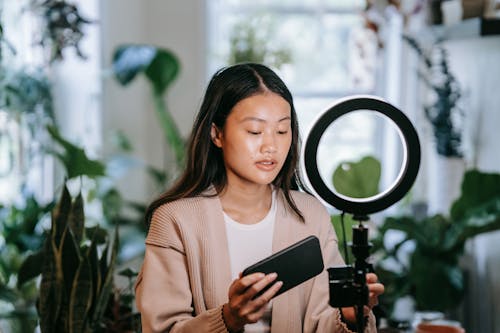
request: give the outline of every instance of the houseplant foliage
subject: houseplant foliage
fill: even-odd
[[[17,52],[9,42],[9,36],[5,36],[1,20],[0,23],[0,112],[5,113],[23,133],[30,132],[28,147],[18,150],[26,153],[19,159],[25,162],[27,168],[20,170],[12,167],[9,172],[21,172],[21,176],[32,167],[31,158],[44,159],[55,156],[61,165],[68,182],[75,184],[79,181],[84,191],[74,202],[85,200],[85,202],[98,201],[104,208],[104,217],[90,221],[100,227],[85,228],[84,237],[78,252],[80,259],[88,255],[83,246],[90,246],[93,242],[102,250],[109,242],[103,231],[122,221],[112,202],[117,190],[114,186],[115,179],[109,164],[114,161],[87,158],[86,150],[72,143],[61,135],[53,110],[50,78],[44,75],[46,70],[57,61],[62,61],[65,48],[74,48],[78,56],[86,58],[79,46],[88,20],[82,17],[75,6],[64,0],[28,0],[29,6],[22,8],[31,10],[39,18],[35,22],[41,24],[38,37],[47,61],[38,68],[28,68],[11,63],[10,59],[19,60]],[[39,283],[42,272],[40,256],[42,244],[47,244],[50,234],[46,229],[56,198],[39,199],[28,186],[22,186],[17,201],[0,203],[0,313],[0,331],[32,333],[37,323],[36,299],[41,297]],[[100,324],[108,332],[125,332],[135,316],[130,310],[133,301],[132,292],[113,288],[108,294],[109,300]],[[64,259],[77,251],[65,245],[59,254]],[[120,234],[120,242],[116,241],[116,245],[121,247],[127,243],[122,227]],[[112,261],[110,256],[107,265],[112,266],[120,260],[120,250]],[[1,146],[13,150],[12,145],[4,145],[5,133],[0,133]],[[130,167],[128,160],[120,159],[121,169]],[[58,304],[53,298],[54,307],[62,309],[68,304]],[[5,167],[0,176],[9,178],[9,173],[4,174]],[[37,150],[31,149],[31,144],[36,145]],[[134,222],[139,225],[142,218]],[[103,265],[105,259],[99,257]],[[104,330],[100,326],[95,331]]]
[[[460,84],[450,70],[448,60],[448,53],[440,41],[436,42],[429,50],[424,49],[416,39],[409,36],[402,36],[408,45],[417,53],[421,62],[424,66],[424,71],[419,71],[419,76],[423,81],[427,87],[433,94],[433,102],[424,106],[425,115],[432,125],[437,151],[439,155],[450,157],[462,157],[462,134],[461,121],[464,115],[460,103],[462,95]]]
[[[409,295],[415,299],[417,310],[432,310],[446,312],[455,310],[463,298],[465,290],[464,272],[459,263],[467,241],[475,236],[500,229],[500,174],[484,173],[477,170],[470,170],[465,173],[462,184],[461,195],[453,204],[448,218],[439,214],[418,220],[410,216],[388,217],[380,227],[378,237],[373,241],[376,252],[382,257],[376,269],[377,273],[386,286],[386,291],[380,301],[390,313],[391,307],[398,298]],[[401,240],[389,248],[383,244],[387,233],[398,229],[402,234]],[[409,249],[404,245],[413,244]]]
[[[7,312],[1,311],[0,316],[4,318],[11,318],[11,328],[17,332],[33,332],[36,322],[35,301],[38,293],[43,291],[43,286],[39,288],[35,277],[42,274],[42,259],[45,255],[42,245],[46,243],[50,237],[50,233],[45,232],[43,226],[55,204],[55,200],[45,204],[40,203],[33,195],[25,194],[25,204],[0,207],[0,216],[3,222],[0,228],[4,242],[0,247],[1,256],[0,263],[0,299],[4,302],[13,304],[13,308]],[[95,196],[105,204],[110,204],[109,196],[114,192],[112,187],[102,192],[100,182],[110,177],[107,166],[104,161],[90,159],[82,148],[63,138],[55,126],[50,126],[46,129],[53,141],[46,149],[46,154],[53,154],[61,163],[66,175],[68,182],[74,182],[81,178],[94,179],[96,189],[90,190],[86,201],[96,200]],[[111,290],[108,296],[110,300],[106,309],[106,314],[103,318],[108,332],[115,332],[110,328],[115,327],[117,332],[123,332],[120,327],[131,324],[131,320],[135,320],[134,314],[128,312],[124,314],[122,310],[131,309],[132,299],[128,290]],[[101,227],[86,228],[86,234],[98,236],[99,244],[106,239],[105,231],[109,223],[118,218],[118,210],[112,205],[106,211],[105,218],[101,221],[97,221]],[[74,204],[83,205],[83,198],[80,194]],[[72,251],[72,247],[63,247],[61,251]],[[82,224],[83,217],[73,217],[73,221],[80,219]],[[118,262],[118,256],[109,266]],[[116,242],[117,247],[125,241]],[[65,197],[61,202],[66,202],[69,200]],[[66,254],[60,253],[65,258]]]
[[[63,59],[63,50],[70,47],[74,48],[78,56],[83,59],[87,59],[80,48],[80,43],[84,35],[84,27],[92,22],[81,15],[77,6],[64,0],[31,0],[30,9],[39,16],[43,18],[42,23],[41,35],[39,38],[39,42],[42,48],[49,51],[48,57],[50,63]]]
[[[23,205],[19,204],[7,206],[0,205],[0,232],[2,240],[0,247],[0,302],[3,306],[0,312],[0,318],[8,320],[11,332],[33,333],[37,323],[34,305],[37,297],[38,289],[36,281],[30,281],[18,287],[17,280],[19,270],[27,255],[40,247],[44,239],[43,233],[39,227],[39,223],[53,208],[53,203],[43,204],[39,203],[34,196],[26,194]]]
[[[185,145],[184,141],[172,116],[167,107],[163,96],[167,89],[178,75],[180,68],[180,64],[176,56],[168,50],[150,45],[127,45],[118,46],[113,53],[113,61],[112,68],[115,78],[121,85],[125,86],[131,83],[137,75],[143,73],[151,87],[156,113],[163,131],[166,141],[174,154],[176,165],[179,166],[183,163]]]
[[[41,275],[40,290],[37,305],[37,311],[39,315],[41,332],[55,333],[60,332],[116,332],[112,328],[120,328],[121,332],[133,330],[137,324],[130,306],[124,306],[118,302],[117,312],[108,307],[115,307],[116,300],[113,292],[114,272],[118,249],[118,228],[115,229],[114,241],[110,240],[107,231],[98,226],[85,228],[84,201],[80,192],[73,200],[66,186],[64,186],[60,200],[52,212],[52,220],[51,227],[40,250],[34,253],[27,258],[20,270],[18,276],[18,282],[20,286],[37,276]],[[111,315],[119,316],[119,318],[106,318]]]

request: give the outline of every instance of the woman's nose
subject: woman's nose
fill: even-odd
[[[265,135],[264,138],[262,145],[262,152],[265,153],[273,153],[277,151],[276,143],[276,139],[274,135]]]

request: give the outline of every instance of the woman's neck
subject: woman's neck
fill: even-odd
[[[221,192],[220,197],[221,202],[224,212],[237,222],[245,224],[253,224],[262,220],[270,210],[272,201],[272,189],[271,185],[267,185],[250,188],[241,188],[232,186],[228,186]]]

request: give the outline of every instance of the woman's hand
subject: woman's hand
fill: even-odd
[[[378,296],[382,294],[385,288],[383,284],[379,283],[376,274],[372,273],[366,273],[366,281],[368,289],[369,294],[368,305],[365,305],[363,310],[364,316],[368,316],[368,315],[372,308],[378,304]],[[353,307],[348,307],[340,309],[344,318],[351,323],[356,323],[355,308]]]
[[[223,307],[223,317],[227,327],[230,332],[237,332],[242,330],[245,324],[257,322],[263,315],[267,304],[282,286],[281,280],[275,283],[261,295],[253,299],[257,294],[269,284],[276,280],[278,274],[272,273],[266,275],[262,273],[254,273],[234,280],[229,289],[228,295],[229,301]]]

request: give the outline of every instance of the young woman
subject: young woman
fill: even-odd
[[[276,274],[255,273],[242,277],[240,273],[244,268],[310,235],[319,237],[325,267],[343,264],[337,246],[337,240],[325,207],[311,195],[293,190],[298,154],[299,130],[291,94],[281,79],[271,70],[263,65],[248,63],[225,68],[216,73],[210,81],[199,113],[195,121],[189,143],[186,169],[175,185],[150,205],[147,215],[149,226],[143,265],[136,284],[136,302],[141,315],[143,332],[309,332],[349,332],[348,325],[355,322],[354,308],[335,309],[329,306],[329,292],[328,275],[326,271],[273,299],[282,284]],[[376,332],[374,318],[370,311],[384,288],[373,274],[367,274],[370,300],[364,311],[368,317],[367,332]],[[253,297],[269,284],[273,285],[259,297]]]

